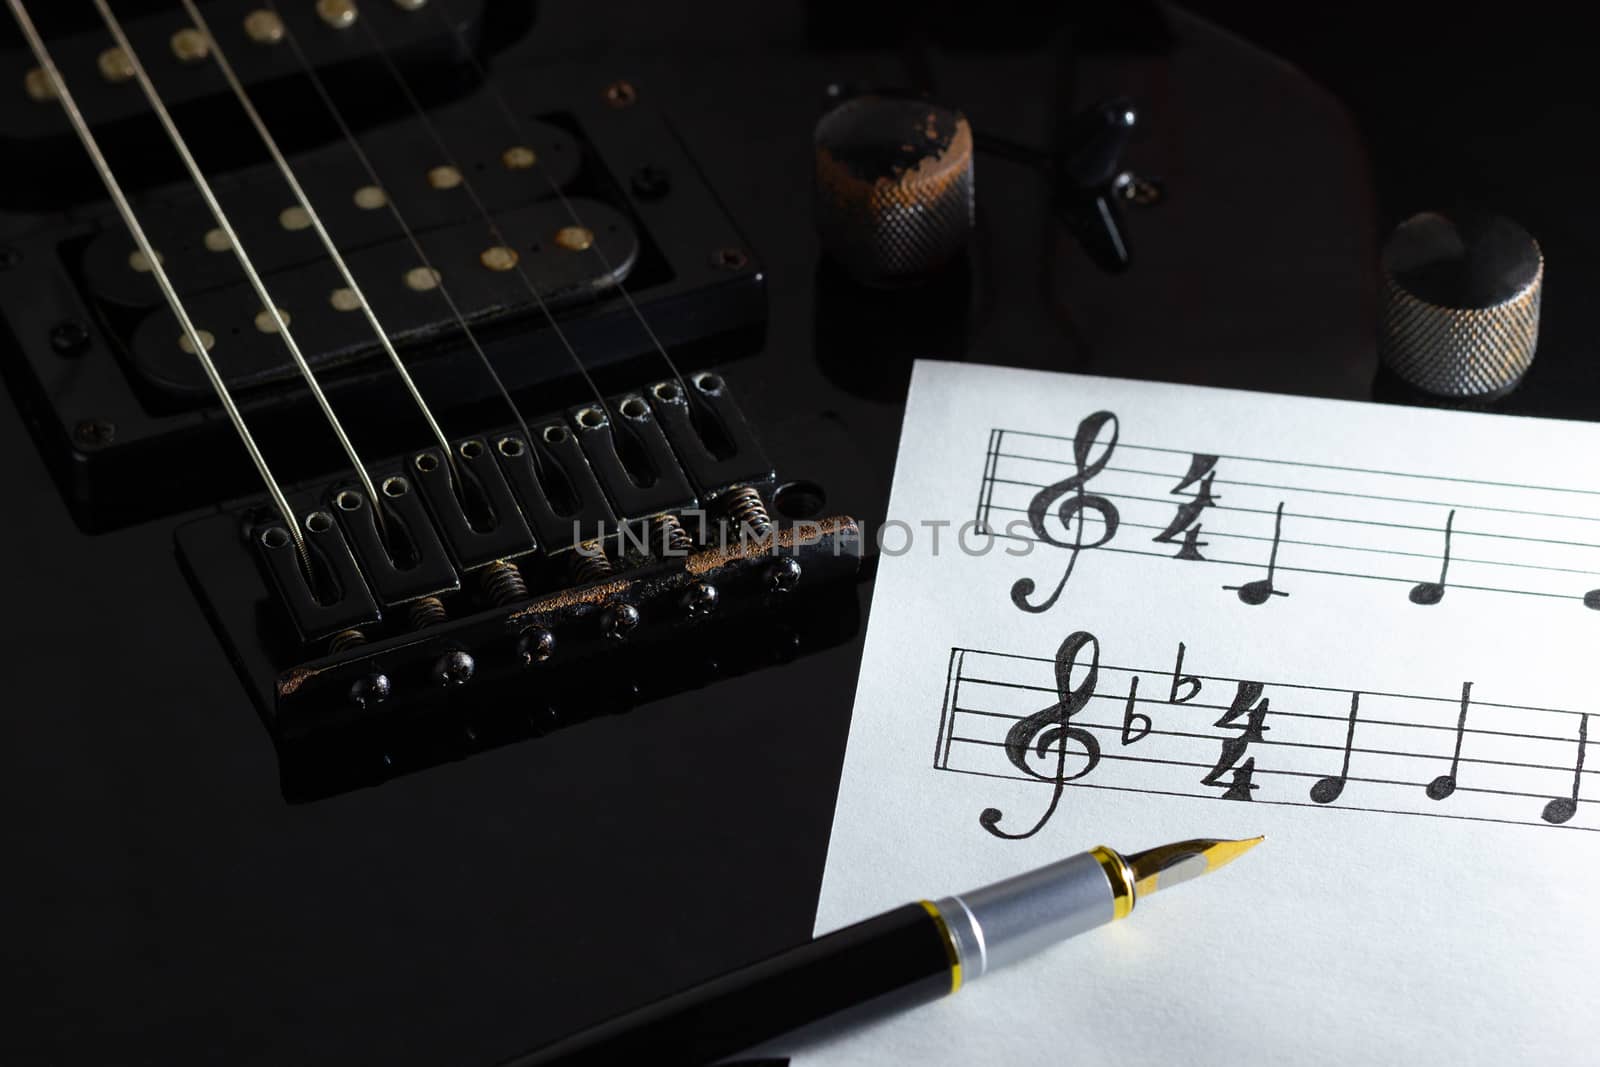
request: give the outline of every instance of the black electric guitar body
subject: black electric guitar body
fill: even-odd
[[[0,42],[0,446],[5,456],[4,694],[0,730],[8,1063],[487,1064],[810,935],[904,395],[913,358],[956,359],[1343,396],[1371,394],[1372,209],[1360,147],[1342,111],[1295,72],[1202,21],[1161,7],[968,21],[958,10],[918,17],[916,35],[841,5],[536,5],[488,0],[200,0],[204,34],[180,0],[111,0],[124,52],[94,2],[10,4]],[[963,110],[977,132],[977,227],[968,253],[924,284],[887,291],[858,288],[831,265],[814,236],[811,129],[832,100],[866,90],[923,94]],[[1116,97],[1136,102],[1140,127],[1117,163],[1161,195],[1117,211],[1129,269],[1108,273],[1081,227],[1060,167],[1074,116]],[[92,137],[156,257],[141,250],[85,147]],[[205,368],[209,359],[281,493],[275,500]],[[144,89],[144,73],[221,211],[212,211]],[[57,68],[83,124],[78,132],[17,11]],[[291,187],[242,97],[300,186]]]

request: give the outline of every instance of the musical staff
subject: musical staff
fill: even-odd
[[[1600,771],[1585,768],[1589,712],[1521,704],[1476,691],[1469,680],[1456,693],[1400,693],[1201,674],[1184,665],[1190,650],[1180,643],[1171,667],[1112,666],[1094,635],[1079,630],[1068,636],[1053,659],[953,647],[934,758],[937,770],[1048,785],[1053,793],[1036,817],[1001,806],[983,809],[978,821],[990,834],[1011,839],[1033,836],[1057,815],[1065,788],[1080,787],[1324,808],[1339,808],[1600,831],[1600,805],[1584,792],[1585,777]]]
[[[977,528],[996,536],[1065,549],[1071,554],[1052,595],[1033,603],[1033,579],[1021,577],[1011,589],[1014,604],[1033,613],[1058,603],[1081,555],[1089,551],[1167,559],[1241,572],[1238,579],[1222,586],[1247,604],[1260,607],[1288,594],[1297,584],[1280,582],[1281,574],[1404,585],[1414,605],[1438,606],[1450,590],[1567,600],[1600,611],[1600,490],[1486,480],[1170,448],[1120,441],[1118,416],[1103,410],[1082,419],[1072,437],[1001,428],[990,431],[975,517]],[[1419,560],[1438,564],[1438,579],[1418,581]],[[1041,567],[1037,552],[1026,566]]]

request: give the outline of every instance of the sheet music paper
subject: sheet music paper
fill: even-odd
[[[1132,916],[927,1006],[800,1056],[797,1064],[1346,1063],[1595,1062],[1594,998],[1600,979],[1600,757],[1584,761],[1600,723],[1600,426],[1319,400],[925,361],[913,378],[816,927],[819,934],[909,901],[963,891],[1102,843],[1129,851],[1188,837],[1267,835],[1267,842],[1224,871],[1140,903]]]

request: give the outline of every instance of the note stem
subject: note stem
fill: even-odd
[[[1444,546],[1440,574],[1437,582],[1422,582],[1414,586],[1408,596],[1412,603],[1420,605],[1435,605],[1442,601],[1447,587],[1447,578],[1451,557],[1451,544],[1455,509],[1450,509],[1444,531]]]
[[[1436,777],[1427,787],[1426,792],[1431,799],[1442,800],[1452,795],[1457,785],[1457,776],[1466,720],[1470,703],[1471,682],[1464,682],[1463,685],[1450,770],[1447,774]]]
[[[1341,772],[1336,776],[1325,777],[1314,783],[1310,791],[1310,796],[1313,801],[1320,804],[1332,803],[1340,797],[1348,780],[1355,728],[1358,716],[1360,692],[1352,692]]]

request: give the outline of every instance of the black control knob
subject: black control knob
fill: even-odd
[[[856,280],[874,286],[902,285],[929,275],[958,255],[968,243],[974,220],[973,137],[968,121],[958,112],[916,99],[868,95],[851,99],[828,112],[817,124],[814,135],[816,162],[816,219],[823,245],[835,261]]]

